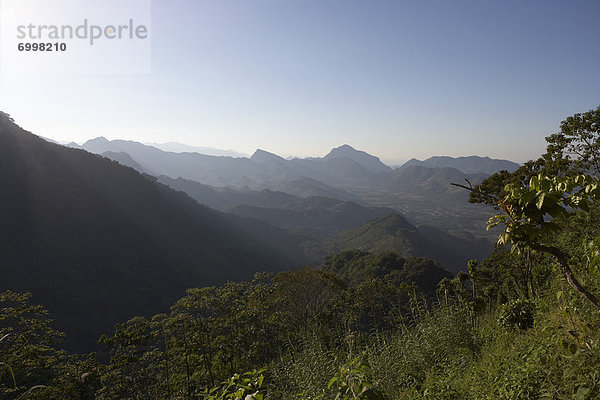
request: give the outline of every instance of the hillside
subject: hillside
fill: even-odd
[[[455,183],[466,184],[465,179],[467,179],[473,184],[479,184],[486,176],[482,174],[468,174],[460,171],[454,168],[447,167],[441,168],[431,168],[419,166],[408,166],[397,170],[393,178],[383,183],[382,188],[386,193],[409,198],[421,198],[427,200],[427,202],[439,202],[447,205],[452,204],[456,206],[464,206],[467,202],[469,193],[465,190],[451,185],[451,183]]]
[[[272,186],[271,189],[291,194],[302,197],[311,197],[315,196],[335,198],[342,200],[357,200],[358,196],[348,191],[331,186],[311,178],[304,177],[291,181],[285,181]]]
[[[310,197],[296,200],[278,208],[261,207],[246,205],[241,205],[231,208],[228,212],[240,216],[258,219],[266,222],[272,226],[284,229],[291,232],[302,233],[314,239],[320,239],[332,236],[344,230],[361,225],[371,219],[387,215],[395,211],[391,209],[382,207],[365,207],[353,202],[321,197]]]
[[[220,214],[198,204],[183,193],[174,191],[116,162],[82,151],[52,144],[20,128],[6,114],[0,114],[0,252],[1,290],[32,291],[34,300],[47,306],[56,320],[56,326],[67,333],[67,346],[79,350],[91,350],[97,337],[118,322],[137,314],[147,315],[165,310],[190,287],[197,287],[231,280],[248,278],[256,271],[285,269],[295,265],[271,247],[260,241]]]
[[[464,184],[466,178],[474,184],[482,181],[486,176],[483,174],[467,174],[457,169],[448,167],[438,168],[432,168],[417,166],[409,166],[396,172],[395,176],[384,184],[384,189],[390,192],[402,193],[426,196],[438,195],[442,194],[449,195],[456,193],[465,193],[464,189],[457,188],[451,185],[452,182]]]
[[[359,227],[348,230],[325,242],[324,247],[324,253],[331,254],[353,249],[376,253],[381,253],[391,251],[396,252],[404,256],[410,256],[427,257],[438,262],[447,270],[454,273],[465,269],[468,260],[476,258],[480,259],[488,255],[491,251],[491,245],[486,240],[467,240],[453,236],[430,227],[416,227],[411,224],[402,216],[398,214],[393,214],[372,220]]]
[[[127,166],[136,170],[139,172],[145,172],[143,168],[132,158],[127,153],[123,152],[116,153],[111,151],[107,151],[101,154],[103,156],[119,163],[122,165]]]
[[[179,191],[183,191],[199,203],[203,204],[215,209],[223,210],[243,204],[248,205],[266,207],[280,207],[298,199],[298,197],[287,193],[265,189],[260,191],[246,190],[237,190],[229,188],[217,188],[202,184],[195,181],[181,178],[175,179],[163,175],[157,178],[159,182]]]

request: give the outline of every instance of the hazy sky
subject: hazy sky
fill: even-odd
[[[425,158],[434,155],[487,155],[521,162],[538,156],[544,149],[544,137],[557,131],[561,119],[600,106],[600,1],[480,1],[280,0],[156,0],[152,2],[152,74],[126,75],[0,75],[0,109],[12,115],[21,126],[37,134],[59,140],[81,141],[100,136],[150,142],[178,141],[192,145],[232,149],[251,154],[257,147],[283,155],[322,156],[331,148],[346,143],[387,160]]]

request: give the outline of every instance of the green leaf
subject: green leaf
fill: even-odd
[[[565,208],[557,204],[556,204],[547,209],[548,214],[552,216],[554,218],[558,218],[562,216],[564,216],[568,213]]]
[[[3,362],[0,362],[0,365],[2,365],[6,366],[9,371],[10,374],[12,378],[14,386],[15,389],[16,387],[16,381],[14,373],[11,366],[10,365]],[[1,338],[4,339],[8,334]]]
[[[532,176],[529,183],[529,186],[537,190],[538,188],[539,183],[539,179],[538,176]]]
[[[526,205],[532,201],[535,197],[535,192],[531,191],[527,191],[529,192],[524,193],[519,200],[519,203],[523,205]]]
[[[537,208],[541,210],[543,206],[546,194],[547,193],[541,193],[538,198],[536,204]]]
[[[547,178],[543,178],[543,179],[541,182],[541,191],[545,192],[549,192],[551,188],[551,183]]]
[[[577,391],[575,394],[575,399],[579,400],[580,399],[582,400],[587,398],[588,394],[591,392],[591,388],[583,386],[581,386]]]
[[[329,390],[333,384],[337,381],[337,377],[333,377],[329,382],[327,387],[328,387]]]

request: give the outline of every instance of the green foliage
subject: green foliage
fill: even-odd
[[[241,374],[235,374],[228,380],[223,382],[218,386],[204,391],[200,393],[200,398],[207,400],[264,400],[266,391],[263,386],[265,377],[265,369],[249,371]]]
[[[429,377],[438,371],[459,369],[475,356],[477,349],[477,345],[468,314],[464,308],[452,306],[442,306],[432,312],[420,307],[420,317],[413,327],[402,326],[390,336],[384,335],[378,336],[376,341],[369,347],[369,363],[372,369],[372,376],[377,377],[378,387],[389,398],[419,398],[423,396],[426,382],[433,384]]]
[[[404,283],[398,284],[388,280],[373,278],[347,290],[343,298],[344,310],[342,318],[345,327],[352,331],[364,333],[394,329],[397,325],[409,312],[409,302],[414,293],[414,287]]]
[[[269,398],[285,400],[296,397],[304,400],[321,398],[325,394],[332,394],[327,388],[328,380],[337,373],[338,365],[344,362],[346,356],[345,349],[341,346],[342,340],[334,345],[325,342],[314,333],[306,335],[300,347],[285,354],[270,366],[269,372],[272,382],[269,393]]]
[[[471,277],[477,289],[477,297],[481,299],[490,305],[497,303],[506,303],[508,299],[525,297],[529,296],[528,279],[529,279],[526,266],[528,261],[526,255],[508,251],[504,249],[496,249],[490,256],[485,259],[478,265],[476,274],[471,274]],[[548,271],[540,265],[538,257],[532,257],[531,262],[537,262],[537,267],[533,272],[532,278],[536,287],[544,288],[547,282]]]
[[[487,178],[470,193],[470,202],[488,204],[500,210],[499,200],[503,199],[507,196],[506,185],[526,186],[531,178],[539,174],[550,177],[561,176],[575,176],[585,174],[591,174],[597,177],[600,173],[599,163],[600,159],[600,106],[595,109],[569,117],[560,124],[560,132],[546,137],[547,147],[546,153],[536,160],[527,162],[512,173],[501,171]]]
[[[336,254],[325,257],[322,267],[324,271],[332,272],[338,274],[351,284],[363,281],[369,278],[381,278],[386,275],[395,270],[399,270],[403,268],[405,261],[399,254],[390,252],[383,254],[374,255],[370,253],[359,250],[349,250]]]
[[[350,286],[333,271],[305,268],[276,275],[258,274],[252,282],[230,282],[221,287],[190,289],[171,309],[170,314],[158,315],[149,320],[137,317],[116,326],[114,334],[100,339],[110,353],[110,362],[101,368],[101,389],[97,392],[98,399],[129,398],[141,393],[150,398],[165,396],[193,397],[203,395],[232,394],[216,383],[232,377],[247,379],[247,375],[235,376],[236,371],[250,371],[282,360],[281,368],[276,365],[270,368],[274,384],[272,393],[308,393],[315,397],[321,396],[329,378],[334,375],[341,354],[333,356],[330,352],[351,336],[358,343],[366,343],[370,333],[394,329],[410,312],[409,305],[419,293],[419,286],[405,284],[407,280],[420,282],[431,266],[426,259],[413,259],[406,261],[394,253],[380,255],[356,254],[361,263],[350,266],[354,257],[340,256],[339,270],[356,273],[347,275],[352,282]],[[394,269],[396,265],[410,266],[400,271]],[[226,387],[233,388],[238,382],[229,381]],[[291,362],[305,356],[303,363]],[[318,360],[318,365],[308,360]]]
[[[110,363],[103,368],[102,381],[103,386],[98,395],[99,399],[123,398],[134,397],[139,393],[145,393],[149,396],[155,393],[159,393],[162,380],[155,379],[161,368],[161,355],[153,347],[150,322],[142,317],[136,317],[123,324],[117,324],[114,336],[109,337],[104,336],[99,340],[110,349]]]
[[[600,310],[600,301],[584,286],[577,279],[569,263],[569,254],[550,242],[564,225],[567,219],[574,217],[576,209],[589,212],[591,205],[597,204],[600,199],[600,179],[585,175],[578,175],[574,177],[547,177],[540,174],[531,178],[528,186],[522,186],[511,184],[506,186],[507,195],[497,203],[502,207],[503,213],[492,217],[488,223],[488,228],[493,227],[501,223],[505,225],[505,229],[498,239],[498,246],[513,243],[513,250],[536,250],[554,257],[560,266],[562,274],[571,287],[596,308]]]
[[[553,165],[556,170],[564,170],[571,174],[579,174],[592,172],[596,176],[600,175],[600,107],[586,112],[573,115],[561,122],[559,133],[550,136],[545,139],[548,143],[547,153],[543,156],[547,164]]]
[[[94,356],[76,356],[57,349],[63,334],[52,329],[48,311],[38,305],[31,305],[31,294],[7,291],[0,295],[0,358],[3,368],[0,375],[0,398],[5,399],[27,398],[32,399],[63,399],[67,398],[92,399],[98,386],[95,370],[96,365]],[[80,378],[87,373],[85,380]]]
[[[350,287],[330,273],[306,269],[272,278],[258,275],[253,282],[231,283],[221,287],[189,290],[168,314],[158,315],[149,320],[138,316],[116,327],[114,334],[101,339],[110,351],[111,361],[106,365],[98,364],[93,357],[82,359],[56,355],[61,361],[46,363],[36,376],[53,375],[28,386],[20,384],[20,368],[13,368],[20,392],[15,392],[8,372],[3,375],[3,397],[10,399],[27,392],[30,398],[131,399],[174,399],[178,398],[233,399],[491,399],[539,398],[550,399],[597,398],[600,394],[600,378],[596,370],[600,364],[600,339],[594,314],[589,312],[578,297],[562,290],[558,297],[554,294],[563,283],[555,279],[547,286],[540,287],[535,325],[527,316],[528,301],[519,300],[519,290],[506,290],[507,304],[496,308],[501,295],[491,301],[490,308],[472,312],[473,294],[465,284],[471,279],[479,292],[484,292],[490,283],[488,260],[468,265],[471,274],[448,280],[454,291],[448,304],[426,307],[411,296],[401,300],[410,318],[390,322],[387,328],[368,336],[348,325],[352,331],[335,330],[347,316],[377,314],[390,306],[397,307],[388,282],[375,278]],[[504,262],[519,265],[519,256],[505,252],[491,263],[501,269]],[[307,308],[304,317],[313,322],[297,320],[294,325],[287,325],[288,317]],[[528,325],[528,329],[498,329],[498,319],[517,327]],[[378,324],[362,317],[361,330]],[[6,348],[2,360],[8,360],[11,348]],[[5,315],[18,314],[5,307]],[[231,369],[250,372],[231,374]],[[316,285],[317,291],[306,292]],[[5,344],[12,334],[0,342]]]
[[[517,246],[521,246],[541,242],[548,239],[550,235],[560,229],[559,220],[572,214],[572,210],[580,209],[588,212],[591,203],[600,200],[600,180],[583,174],[575,177],[548,177],[540,174],[531,178],[528,186],[521,186],[514,184],[507,185],[506,189],[507,195],[498,202],[505,213],[494,216],[488,221],[488,229],[501,223],[505,225],[505,229],[498,241],[498,245],[513,243]]]
[[[369,253],[358,250],[349,250],[325,258],[322,268],[325,271],[334,273],[342,277],[350,285],[356,285],[372,279],[380,279],[398,286],[405,285],[416,285],[421,292],[429,296],[433,295],[440,280],[453,276],[440,267],[438,263],[429,259],[420,257],[403,257],[399,254],[394,252],[387,252],[376,254]]]
[[[500,325],[507,328],[517,328],[524,330],[533,328],[534,323],[535,309],[534,303],[528,300],[518,299],[509,301],[507,304],[502,305],[498,320]]]
[[[327,388],[334,391],[335,396],[335,400],[384,400],[383,396],[378,390],[374,388],[369,375],[369,365],[363,360],[364,356],[357,356],[344,364],[340,367],[337,373],[328,383]]]

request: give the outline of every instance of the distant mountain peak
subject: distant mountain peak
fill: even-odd
[[[379,158],[360,150],[358,150],[347,144],[334,148],[324,157],[324,159],[347,158],[356,162],[371,173],[379,173],[392,171],[389,167],[382,163]]]
[[[347,150],[358,151],[355,148],[347,144],[344,144],[338,147],[333,149],[334,150]]]
[[[92,139],[89,140],[84,143],[84,146],[88,144],[92,144],[92,143],[96,144],[103,143],[109,143],[109,140],[102,136]]]
[[[261,163],[261,162],[265,162],[274,160],[285,161],[283,158],[275,154],[261,149],[257,149],[251,157],[250,159],[253,161]]]
[[[0,121],[9,122],[13,124],[14,125],[16,125],[13,118],[7,113],[0,111]]]
[[[353,147],[347,144],[346,144],[341,145],[341,146],[333,148],[325,157],[325,158],[329,157],[333,157],[346,156],[350,154],[356,154],[354,153],[363,154],[369,154],[365,152],[357,150]]]

